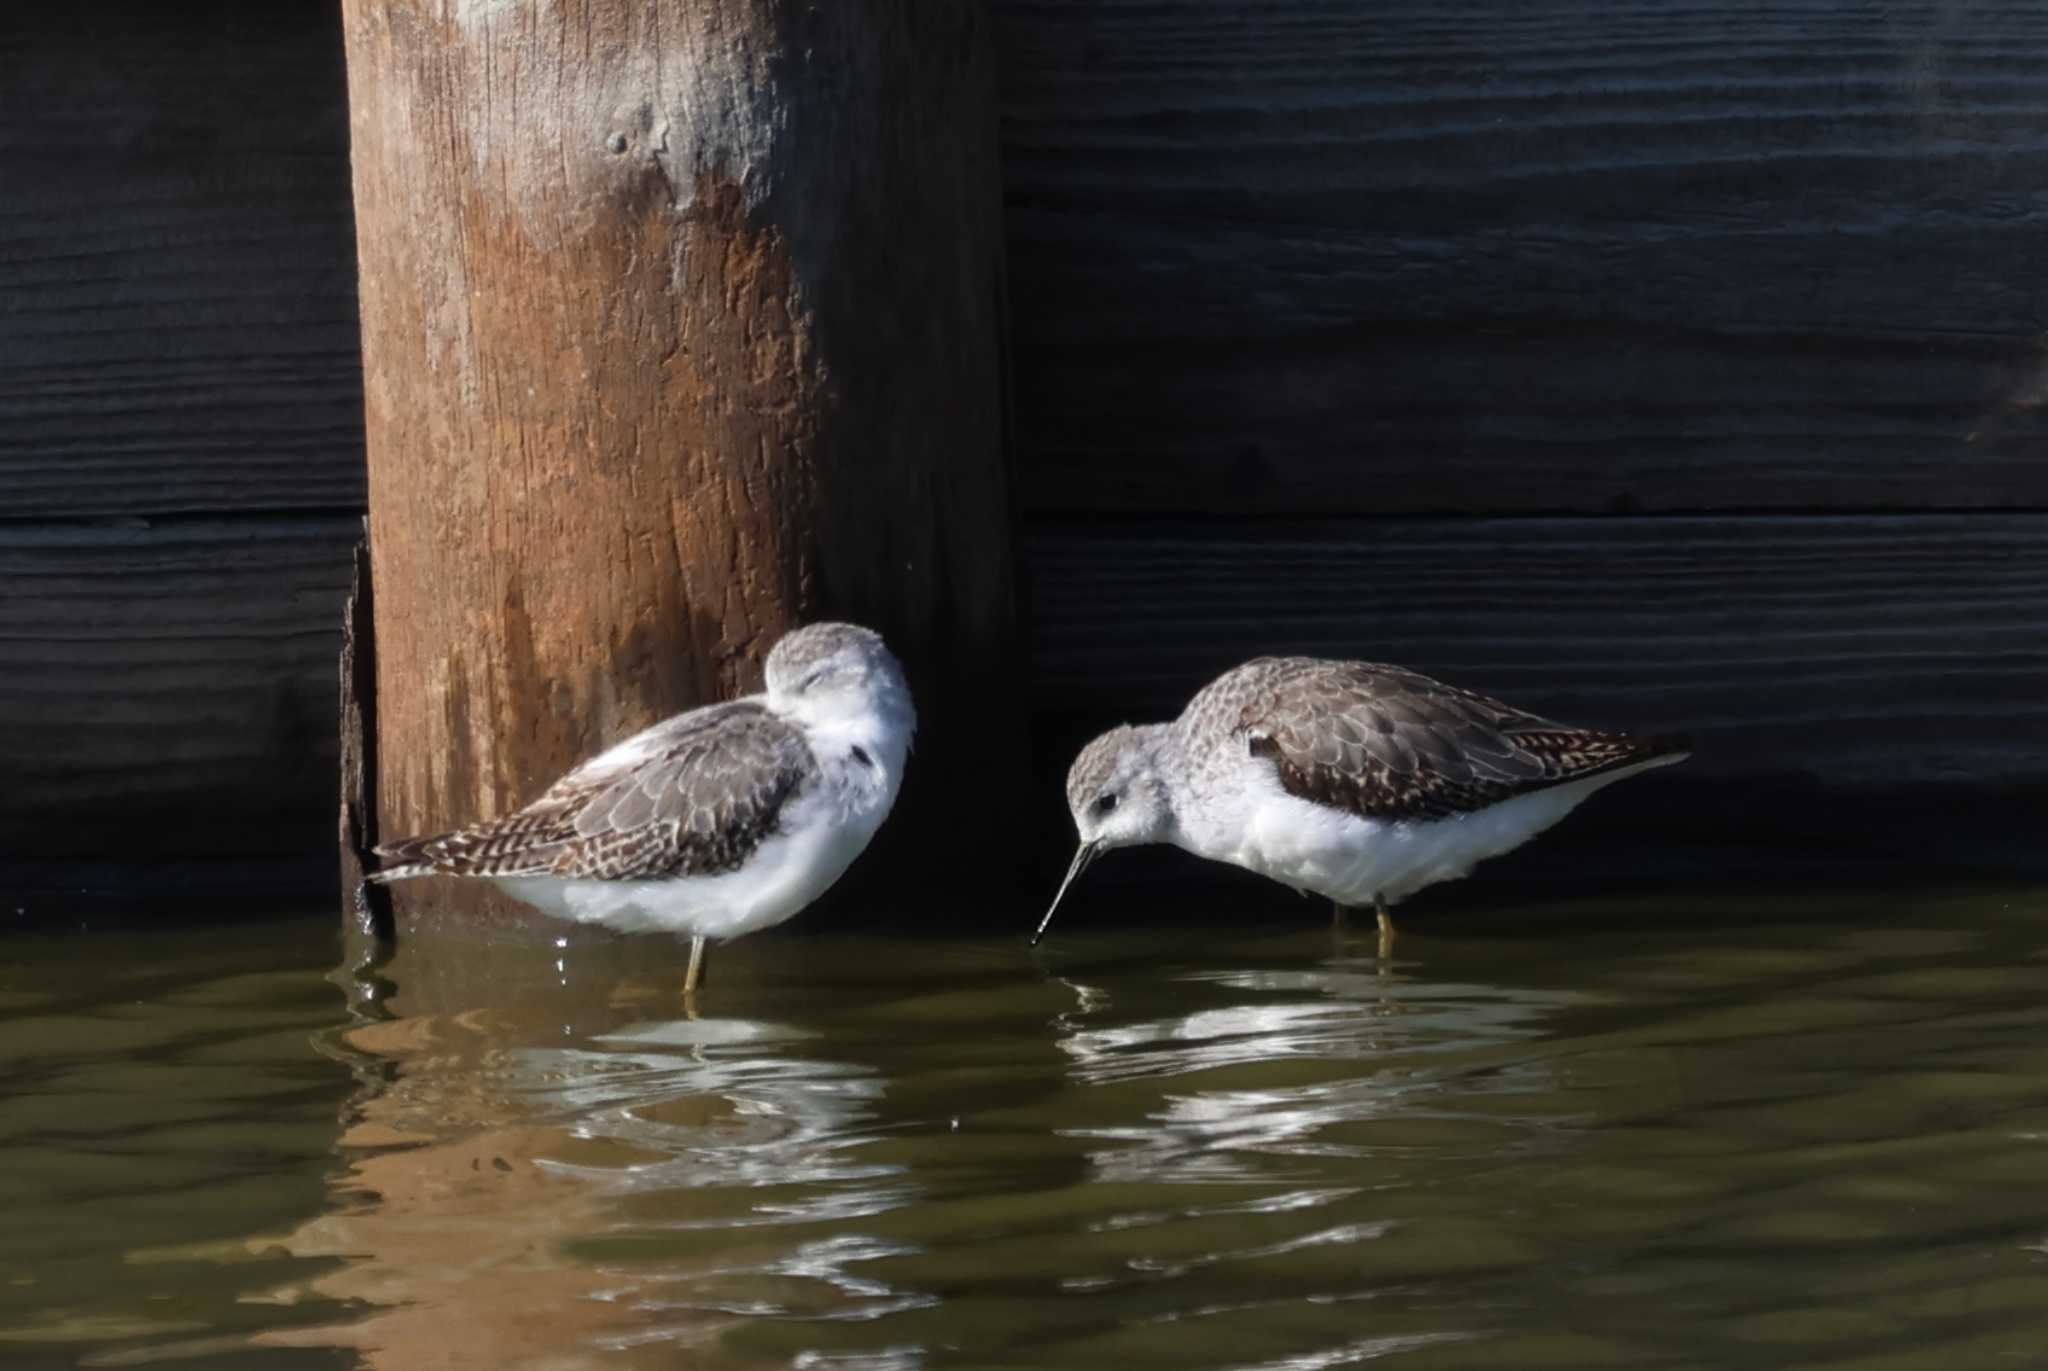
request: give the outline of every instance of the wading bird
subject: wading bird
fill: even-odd
[[[1196,694],[1176,721],[1118,728],[1096,738],[1080,752],[1067,777],[1067,798],[1081,843],[1032,941],[1042,937],[1067,889],[1098,854],[1123,846],[1165,842],[1329,898],[1339,906],[1375,908],[1383,957],[1395,936],[1388,908],[1431,884],[1464,876],[1479,861],[1508,852],[1558,821],[1597,789],[1638,772],[1684,760],[1689,750],[1681,741],[1563,725],[1397,666],[1290,656],[1257,659],[1225,673]]]
[[[513,815],[452,832],[402,840],[376,849],[388,864],[370,878],[382,882],[434,875],[482,878],[549,915],[624,931],[664,931],[694,939],[683,992],[693,994],[702,978],[707,940],[727,940],[787,920],[827,890],[867,846],[895,802],[915,727],[914,707],[900,665],[875,632],[851,624],[821,623],[794,630],[778,641],[766,660],[764,693],[687,711],[635,734],[559,778],[542,796]]]

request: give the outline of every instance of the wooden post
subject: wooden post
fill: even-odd
[[[755,687],[761,657],[784,630],[827,613],[876,626],[907,661],[926,724],[893,830],[945,815],[946,838],[912,844],[965,869],[992,856],[993,824],[930,801],[954,775],[1007,786],[1023,774],[1016,728],[961,744],[962,698],[993,691],[978,718],[1005,708],[1012,621],[1010,542],[1002,454],[1002,254],[990,22],[978,0],[344,0],[362,297],[376,671],[376,770],[383,835],[452,826],[517,808],[567,766],[668,712]],[[397,927],[544,924],[496,896],[435,881],[398,888]]]

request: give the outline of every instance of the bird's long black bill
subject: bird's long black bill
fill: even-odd
[[[1085,842],[1078,849],[1052,902],[1030,940],[1032,946],[1036,946],[1042,938],[1056,911],[1071,885],[1093,860],[1099,848],[1099,843]]]

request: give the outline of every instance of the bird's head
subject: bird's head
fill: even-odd
[[[876,715],[907,733],[915,726],[915,711],[902,667],[877,633],[858,625],[828,622],[808,625],[784,635],[770,652],[765,665],[766,691],[772,708],[813,725],[828,725]]]
[[[1067,889],[1100,853],[1121,847],[1170,841],[1177,825],[1170,796],[1157,756],[1165,737],[1166,725],[1122,726],[1097,737],[1083,748],[1068,772],[1066,794],[1079,842],[1077,852],[1032,941],[1042,936]]]

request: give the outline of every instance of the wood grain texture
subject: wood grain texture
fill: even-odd
[[[332,4],[295,0],[252,6],[229,0],[162,6],[118,2],[93,6],[8,6],[0,17],[0,469],[0,513],[10,518],[329,509],[362,505],[361,400],[340,32]]]
[[[327,850],[334,831],[336,674],[339,617],[358,520],[309,516],[286,520],[179,521],[157,526],[0,527],[0,749],[8,783],[0,788],[0,851],[17,860],[86,857],[134,862]]]
[[[1830,847],[1909,867],[1973,861],[2039,863],[2038,825],[2048,799],[2048,515],[1414,520],[1056,527],[1026,540],[1041,748],[1039,791],[1057,796],[1057,777],[1088,735],[1108,725],[1173,717],[1198,686],[1234,663],[1268,652],[1350,657],[1401,664],[1570,723],[1695,735],[1697,754],[1683,766],[1628,785],[1634,804],[1603,804],[1573,825],[1592,839],[1626,825],[1699,845],[1776,845],[1766,871],[1797,865],[1803,848]]]
[[[1266,7],[1193,0],[999,0],[1023,504],[1033,512],[1345,512],[1987,508],[2047,506],[2048,287],[2032,267],[2048,227],[2047,11],[2025,6],[1883,5],[1834,0],[1742,9],[1644,0],[1622,6],[1430,5],[1334,0]]]
[[[1022,773],[1022,739],[1006,737],[980,757],[943,745],[970,690],[1003,695],[1012,643],[1007,491],[1001,451],[1001,236],[990,25],[978,4],[857,0],[822,7],[790,0],[555,0],[515,7],[351,0],[345,4],[360,249],[377,657],[381,834],[391,839],[509,813],[601,746],[679,709],[754,688],[762,656],[784,630],[816,617],[846,617],[879,629],[907,664],[923,717],[922,786],[941,796],[952,768]],[[523,924],[536,917],[481,890],[397,888],[400,930],[428,919]],[[1001,861],[994,815],[951,827],[947,863]],[[875,855],[924,825],[958,816],[906,804]]]

